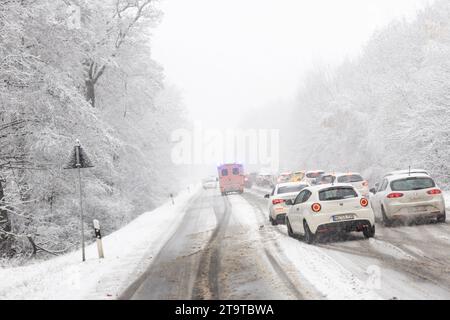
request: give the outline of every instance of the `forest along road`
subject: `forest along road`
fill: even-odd
[[[345,236],[322,239],[313,247],[296,239],[288,238],[285,225],[274,227],[269,224],[266,203],[263,190],[251,190],[242,195],[223,197],[215,190],[203,191],[193,199],[178,229],[148,267],[147,271],[122,294],[121,299],[342,299],[450,299],[450,224],[434,224],[393,228],[387,228],[377,225],[376,239],[366,240],[361,234],[353,233]]]

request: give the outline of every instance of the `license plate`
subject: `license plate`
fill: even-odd
[[[355,216],[353,215],[341,215],[337,216],[334,216],[333,219],[334,222],[346,221],[350,220],[354,220],[355,218]]]
[[[410,211],[416,213],[426,212],[428,211],[428,207],[424,206],[420,206],[422,207],[414,207],[410,208]]]

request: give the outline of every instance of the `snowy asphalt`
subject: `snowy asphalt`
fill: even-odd
[[[120,299],[321,299],[450,299],[450,224],[427,224],[403,227],[386,228],[378,224],[376,239],[367,240],[360,234],[354,233],[344,236],[321,239],[316,246],[309,246],[300,241],[288,237],[285,226],[272,227],[268,222],[266,204],[262,190],[253,190],[241,195],[222,196],[215,190],[207,190],[193,198],[178,229],[167,242],[142,275],[123,292]]]

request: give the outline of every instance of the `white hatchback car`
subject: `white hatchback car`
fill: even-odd
[[[437,186],[435,182],[429,175],[422,173],[404,174],[390,175],[385,177],[377,190],[371,190],[375,193],[371,198],[371,203],[374,210],[383,221],[385,225],[390,226],[395,221],[402,221],[408,223],[418,219],[437,219],[437,221],[442,223],[446,222],[446,218],[445,201],[442,192]]]
[[[366,197],[370,197],[369,183],[358,173],[329,173],[324,175],[319,179],[319,184],[325,184],[338,183],[343,184],[345,183],[350,184],[358,190],[362,195]]]
[[[308,184],[301,182],[293,182],[291,183],[286,183],[278,184],[273,190],[271,194],[264,195],[267,200],[268,198],[268,203],[269,219],[272,225],[283,224],[289,207],[286,205],[286,201],[295,199],[300,192],[305,188],[310,186]]]
[[[366,238],[372,238],[375,234],[375,217],[373,211],[369,205],[368,199],[364,197],[350,184],[331,184],[329,185],[321,185],[307,188],[300,192],[296,199],[287,203],[290,207],[286,218],[286,222],[289,236],[293,237],[304,236],[304,241],[310,244],[314,242],[317,235],[330,232],[362,232]]]

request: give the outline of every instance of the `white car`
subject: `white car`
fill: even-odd
[[[338,183],[348,183],[350,184],[358,190],[363,196],[368,197],[370,196],[369,184],[368,181],[363,178],[361,174],[357,173],[340,173],[336,175],[337,184]]]
[[[350,184],[357,189],[359,193],[360,193],[365,197],[370,197],[369,182],[363,178],[361,174],[357,173],[329,173],[323,175],[320,179],[319,184],[328,184],[335,183],[346,184]]]
[[[394,171],[387,174],[383,177],[385,178],[389,176],[411,174],[424,174],[429,176],[429,174],[426,170],[420,169],[412,169],[410,170],[404,170]]]
[[[386,226],[390,226],[395,221],[400,221],[408,223],[421,218],[430,219],[437,219],[438,222],[445,223],[446,219],[445,201],[442,192],[435,182],[429,175],[422,173],[410,174],[406,174],[390,175],[385,177],[377,190],[371,189],[374,194],[371,198],[371,204],[377,216],[381,218]]]
[[[296,182],[294,183],[286,183],[278,184],[273,190],[271,194],[267,194],[265,197],[268,201],[269,221],[274,225],[280,224],[284,224],[286,215],[288,211],[288,206],[286,205],[286,201],[295,199],[300,192],[305,188],[309,186],[308,184],[300,182]]]
[[[305,241],[309,244],[313,243],[317,235],[332,232],[362,232],[366,238],[372,238],[375,234],[375,217],[372,209],[369,205],[369,200],[361,195],[351,184],[331,184],[309,187],[300,192],[294,201],[287,202],[290,207],[286,218],[286,222],[289,236],[294,237],[303,236]]]
[[[322,170],[317,170],[313,171],[307,171],[303,180],[303,182],[307,182],[308,184],[313,185],[317,184],[317,179],[319,179],[325,172]]]
[[[218,178],[214,177],[208,177],[210,178],[203,179],[202,183],[203,187],[205,190],[210,189],[217,189],[218,183]]]

